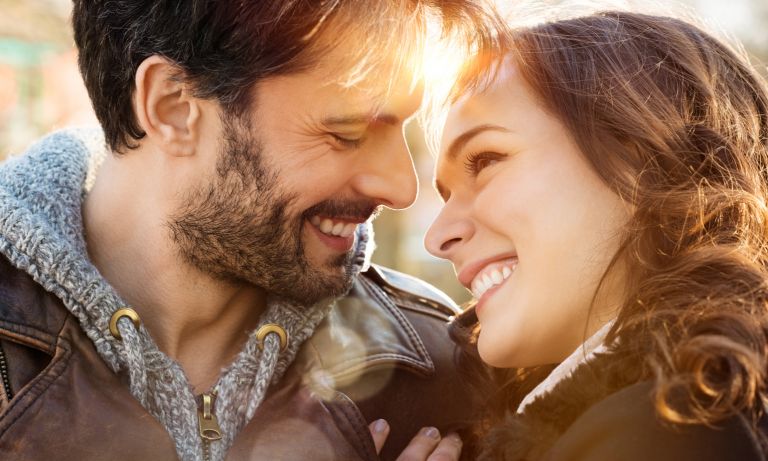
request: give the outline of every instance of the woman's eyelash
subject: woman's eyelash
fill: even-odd
[[[363,138],[356,138],[354,139],[350,138],[346,138],[334,133],[329,133],[334,140],[344,147],[349,148],[358,148],[361,143]]]
[[[481,171],[492,164],[492,162],[501,160],[505,155],[492,152],[479,152],[477,153],[472,153],[467,155],[464,162],[465,169],[470,175],[475,176]]]

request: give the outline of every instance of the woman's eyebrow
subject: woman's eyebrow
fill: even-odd
[[[486,131],[510,132],[510,130],[502,126],[491,124],[483,124],[470,129],[455,138],[451,143],[446,151],[446,157],[450,160],[454,160],[463,146],[467,144],[472,138]]]

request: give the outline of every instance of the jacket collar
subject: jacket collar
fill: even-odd
[[[404,368],[423,376],[429,376],[435,372],[434,363],[419,334],[398,305],[401,300],[393,291],[393,285],[383,285],[382,269],[374,266],[356,279],[350,294],[338,302],[308,341],[298,360],[307,368],[310,382],[321,387],[336,389],[350,385],[366,372],[383,369]],[[443,293],[427,289],[422,295],[431,294],[431,298],[439,298]],[[448,312],[453,312],[453,308],[440,304]],[[420,302],[430,300],[417,295]]]
[[[493,426],[484,437],[485,442],[478,460],[533,461],[545,459],[548,452],[573,423],[591,407],[615,392],[645,379],[641,372],[637,357],[621,352],[613,352],[609,350],[594,355],[586,362],[580,364],[570,373],[554,385],[550,392],[539,395],[519,413],[509,412],[501,423]]]
[[[605,324],[595,333],[583,343],[568,357],[562,362],[540,383],[529,393],[527,394],[518,407],[517,413],[522,413],[527,406],[537,398],[550,392],[560,382],[572,374],[579,366],[588,362],[598,354],[606,352],[608,348],[604,342],[605,338],[616,320],[614,319]]]

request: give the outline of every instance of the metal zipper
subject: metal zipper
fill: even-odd
[[[203,439],[203,460],[206,461],[211,461],[210,446],[210,441]]]
[[[211,443],[222,438],[221,430],[217,418],[213,412],[213,405],[216,392],[202,394],[202,408],[198,410],[199,435],[202,437],[204,461],[211,461]]]
[[[8,366],[6,357],[0,342],[0,383],[3,387],[3,391],[9,401],[13,398],[13,395],[11,387],[10,380],[8,373]]]

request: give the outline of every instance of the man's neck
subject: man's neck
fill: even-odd
[[[131,175],[132,166],[126,157],[116,158],[109,156],[100,170],[94,186],[85,201],[83,215],[87,248],[93,263],[116,290],[139,314],[144,325],[161,350],[181,364],[197,392],[204,392],[214,384],[221,369],[229,363],[241,348],[267,305],[264,290],[245,284],[236,284],[215,279],[184,262],[177,253],[165,223],[169,211],[162,208],[172,201],[169,197],[151,196],[158,190],[147,183],[151,180]],[[117,169],[116,162],[124,162]]]

